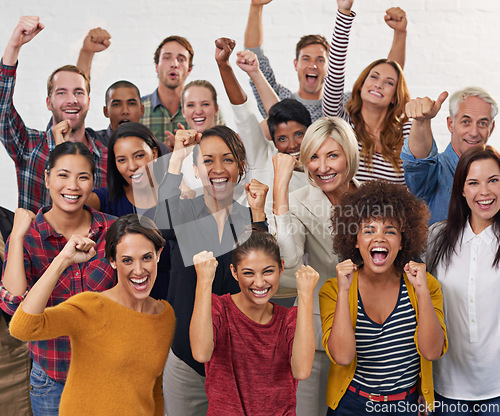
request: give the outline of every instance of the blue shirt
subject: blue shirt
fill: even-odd
[[[403,161],[403,165],[406,183],[412,193],[426,202],[431,212],[430,225],[436,222],[442,221],[447,219],[450,199],[454,176],[459,157],[450,143],[443,153],[438,154],[436,144],[434,140],[431,151],[427,157],[422,159],[415,158],[411,152],[409,147],[408,140],[405,140],[400,156]]]

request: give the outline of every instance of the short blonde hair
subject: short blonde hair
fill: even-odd
[[[359,165],[359,156],[358,143],[354,131],[348,123],[339,117],[321,117],[308,127],[301,144],[299,162],[307,172],[307,164],[323,143],[327,138],[331,138],[337,142],[342,148],[346,156],[347,164],[347,182],[351,181],[358,169]],[[315,183],[308,171],[308,179],[314,186]]]

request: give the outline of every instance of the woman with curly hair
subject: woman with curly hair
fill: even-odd
[[[454,408],[458,402],[463,406],[463,414],[497,414],[500,403],[500,361],[500,326],[497,321],[500,314],[500,281],[500,155],[493,147],[480,145],[472,148],[463,153],[457,165],[452,190],[447,221],[438,223],[431,227],[426,259],[431,272],[435,274],[443,288],[446,316],[445,320],[450,333],[450,348],[446,356],[436,364],[434,371],[436,399]],[[449,415],[444,406],[436,410],[435,415]],[[491,412],[477,412],[472,409],[485,409],[490,404]],[[492,410],[497,406],[497,411]]]
[[[349,122],[356,132],[360,154],[360,166],[355,178],[361,182],[379,179],[405,185],[405,180],[400,153],[405,137],[409,136],[411,124],[405,114],[405,105],[410,99],[410,94],[403,74],[404,54],[407,21],[404,11],[399,8],[394,8],[387,10],[385,18],[387,24],[394,29],[394,42],[388,59],[380,59],[373,62],[364,69],[354,84],[350,98],[344,93],[346,57],[351,27],[356,14],[350,10],[354,0],[337,0],[338,6],[337,18],[331,44],[329,65],[325,82],[323,102],[323,116],[338,116]],[[342,104],[348,100],[347,105]]]
[[[383,402],[398,415],[418,415],[417,383],[430,408],[433,402],[432,361],[438,359],[447,349],[446,330],[443,320],[443,298],[438,281],[426,272],[425,265],[411,261],[424,251],[427,235],[428,208],[402,186],[379,181],[365,183],[355,192],[346,194],[332,215],[334,230],[334,249],[343,261],[336,266],[337,277],[328,280],[319,292],[324,347],[332,361],[328,379],[327,402],[329,408],[328,415],[366,415],[378,410],[374,402]]]

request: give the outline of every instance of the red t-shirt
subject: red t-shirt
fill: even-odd
[[[291,366],[291,357],[297,317],[297,307],[289,309],[275,304],[272,319],[268,324],[263,325],[255,322],[242,313],[233,302],[230,294],[219,296],[212,294],[212,314],[214,337],[214,349],[211,360],[205,364],[206,377],[205,386],[209,404],[207,415],[227,416],[242,415],[261,416],[295,415],[297,382],[293,376]]]

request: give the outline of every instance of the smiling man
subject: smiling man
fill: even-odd
[[[0,139],[16,166],[19,196],[18,205],[36,213],[41,207],[50,204],[50,196],[44,184],[44,172],[50,151],[56,146],[55,140],[50,130],[46,132],[27,128],[13,105],[13,97],[18,57],[22,46],[33,39],[44,27],[37,16],[23,16],[19,21],[6,47],[0,66]],[[96,165],[96,174],[94,184],[96,188],[106,186],[107,149],[98,141],[95,131],[85,127],[85,120],[89,107],[90,82],[87,76],[75,66],[67,65],[55,70],[48,79],[46,104],[53,117],[54,125],[66,119],[71,123],[71,134],[69,140],[84,143],[93,154]]]
[[[296,55],[294,63],[299,82],[299,88],[298,92],[293,92],[277,82],[268,58],[264,54],[262,47],[263,39],[262,11],[264,5],[269,3],[273,0],[252,0],[244,40],[245,48],[249,49],[259,57],[259,67],[280,99],[291,98],[295,99],[303,104],[311,114],[312,123],[322,115],[321,104],[323,85],[327,70],[328,53],[329,47],[327,40],[321,35],[307,35],[302,37],[296,45]],[[261,115],[265,118],[267,114],[256,87],[251,80],[251,85],[258,104]]]
[[[409,137],[405,143],[401,152],[405,174],[405,181],[412,192],[427,203],[431,212],[430,224],[447,219],[450,198],[456,166],[461,155],[472,146],[480,144],[485,144],[493,131],[495,124],[494,119],[498,112],[498,107],[495,101],[484,89],[477,87],[468,87],[454,93],[449,99],[449,110],[450,114],[447,118],[447,125],[451,135],[451,141],[443,153],[438,154],[431,127],[431,120],[436,116],[449,93],[444,92],[434,101],[428,97],[411,100],[406,106],[406,115],[414,119]]]

